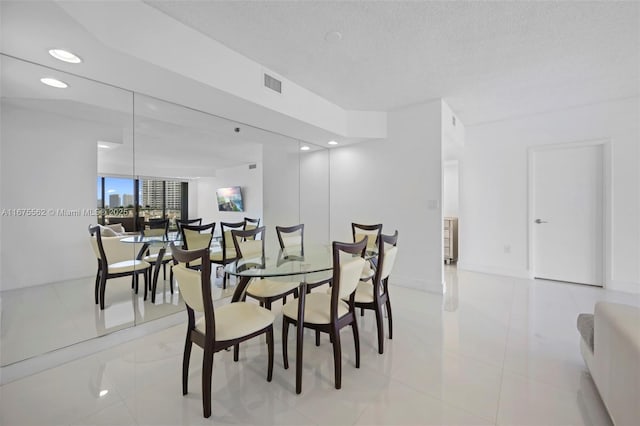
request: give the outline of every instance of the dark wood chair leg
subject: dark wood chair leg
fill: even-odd
[[[389,333],[389,339],[392,339],[393,334],[392,331],[393,330],[392,325],[392,313],[390,301],[387,296],[386,307],[388,319]]]
[[[283,361],[284,369],[288,369],[289,367],[288,356],[288,335],[289,323],[286,318],[286,317],[283,316],[282,334],[283,354]]]
[[[233,350],[234,358],[234,362],[238,362],[239,358],[239,344],[235,344]]]
[[[341,388],[341,347],[340,336],[339,331],[336,326],[332,326],[331,334],[333,341],[334,365],[335,386],[336,390]]]
[[[316,346],[320,347],[320,332],[319,330],[315,330],[315,342]]]
[[[105,299],[106,281],[107,281],[106,277],[106,273],[102,273],[101,275],[100,288],[100,297],[99,295],[100,309],[104,311],[105,303]]]
[[[355,315],[354,314],[354,319],[352,323],[352,328],[354,340],[355,353],[356,359],[356,368],[360,368],[360,351],[359,334],[357,322],[355,319]]]
[[[364,315],[364,308],[361,308],[361,317],[365,316]]]
[[[267,342],[268,350],[268,368],[267,381],[270,382],[272,381],[273,370],[274,358],[274,345],[273,326],[271,325],[268,330],[266,338]]]
[[[99,302],[99,298],[100,280],[100,272],[99,269],[96,275],[95,286],[95,304],[98,304]]]
[[[183,357],[182,379],[183,395],[186,395],[188,392],[188,373],[192,346],[192,342],[190,338],[190,333],[188,330],[186,339],[184,352]]]
[[[378,350],[379,354],[383,354],[383,347],[384,343],[383,339],[384,333],[384,329],[382,315],[382,305],[376,305],[375,312],[377,329],[378,345]]]
[[[211,416],[211,388],[213,360],[214,356],[213,345],[205,345],[203,360],[202,371],[202,383],[203,407],[204,417],[207,418]]]
[[[170,286],[171,294],[175,293],[174,292],[173,281],[174,281],[173,276],[173,269],[174,268],[170,267]]]

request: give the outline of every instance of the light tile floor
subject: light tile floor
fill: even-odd
[[[370,311],[360,318],[362,368],[355,369],[351,332],[343,333],[343,389],[333,388],[333,368],[331,347],[325,335],[319,348],[314,346],[312,333],[306,334],[303,386],[303,394],[295,395],[294,339],[289,336],[290,370],[282,369],[281,314],[276,318],[276,357],[273,382],[266,383],[267,353],[263,339],[242,345],[240,362],[234,363],[230,352],[215,354],[213,378],[213,415],[209,420],[202,417],[200,381],[202,356],[199,348],[194,347],[190,372],[190,394],[181,395],[180,373],[184,336],[183,324],[5,385],[0,388],[0,425],[192,425],[211,424],[344,425],[605,425],[611,424],[579,352],[579,338],[575,325],[577,313],[591,311],[596,301],[605,300],[640,305],[638,296],[571,284],[520,279],[461,271],[449,266],[446,271],[448,290],[444,296],[393,286],[391,290],[394,325],[394,340],[385,340],[385,355],[377,354],[374,318]]]

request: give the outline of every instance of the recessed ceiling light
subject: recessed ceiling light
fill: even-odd
[[[332,43],[339,42],[342,38],[343,37],[341,33],[337,31],[330,31],[325,34],[325,41]]]
[[[46,85],[57,88],[67,88],[68,84],[62,81],[56,79],[54,78],[46,77],[40,79],[41,82]]]
[[[53,57],[59,60],[64,62],[77,64],[82,62],[82,59],[73,53],[62,49],[49,49],[49,54]]]
[[[337,141],[333,140],[332,140],[327,143],[330,145],[337,145],[338,143]]]
[[[310,147],[305,145],[306,146],[302,146],[300,149],[300,150],[305,151],[311,150],[310,149]]]
[[[103,143],[99,143],[97,146],[99,147],[97,148],[105,149],[109,149],[110,147],[110,146]]]
[[[109,392],[110,391],[106,389],[99,391],[99,396],[102,397],[106,396]]]

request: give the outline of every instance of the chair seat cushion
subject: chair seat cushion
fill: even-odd
[[[246,289],[246,293],[250,296],[259,297],[276,297],[287,293],[299,286],[299,282],[295,281],[277,281],[266,279],[253,279]]]
[[[225,305],[219,308],[215,308],[215,333],[216,341],[224,341],[236,339],[246,336],[266,328],[274,322],[275,317],[272,312],[253,303],[241,302],[236,302]],[[205,332],[205,318],[203,317],[196,322],[196,330],[204,334]]]
[[[144,257],[143,260],[150,263],[154,263],[156,262],[158,257],[158,253],[153,253],[149,255]],[[170,250],[167,250],[164,254],[162,259],[162,263],[171,261],[172,257],[172,254]]]
[[[372,303],[374,300],[373,289],[374,287],[371,281],[363,282],[361,280],[358,284],[355,294],[355,303]]]
[[[306,295],[305,303],[304,322],[316,324],[326,324],[330,323],[330,314],[331,296],[323,293],[315,293],[313,292]],[[297,319],[298,311],[298,300],[297,298],[283,306],[283,315],[293,319]],[[349,309],[348,304],[343,301],[339,301],[338,306],[338,317],[341,317],[347,314]]]
[[[361,275],[360,280],[362,281],[366,281],[370,279],[374,276],[375,272],[375,271],[371,266],[370,262],[365,262]]]
[[[215,251],[211,251],[210,254],[210,260],[213,262],[218,262],[223,261],[223,254],[221,250],[217,250]],[[236,257],[236,253],[234,249],[227,248],[226,251],[226,259],[233,259]]]
[[[131,272],[135,270],[141,270],[149,268],[151,266],[148,262],[140,260],[129,260],[110,264],[108,266],[108,273],[111,274]]]

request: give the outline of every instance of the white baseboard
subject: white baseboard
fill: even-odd
[[[529,279],[533,278],[529,270],[525,269],[508,268],[483,265],[472,264],[464,262],[459,261],[457,264],[457,268],[460,270],[464,270],[476,272],[514,277],[520,278]]]

